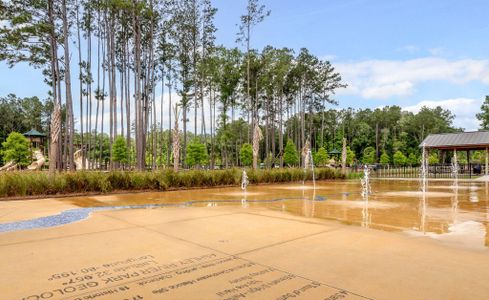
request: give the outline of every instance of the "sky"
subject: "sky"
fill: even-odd
[[[489,1],[479,0],[312,0],[261,0],[272,13],[252,31],[251,47],[261,49],[267,45],[292,48],[297,52],[304,47],[320,58],[330,60],[335,68],[339,71],[348,87],[339,91],[335,97],[340,104],[336,107],[375,108],[390,105],[398,105],[409,111],[415,112],[425,105],[430,107],[441,106],[452,111],[456,116],[454,125],[469,130],[475,130],[480,126],[475,117],[489,88],[489,22],[485,13],[489,10]],[[49,88],[43,83],[41,72],[21,64],[9,70],[6,65],[0,63],[0,96],[12,93],[22,97],[36,95],[43,98]],[[236,46],[235,39],[240,15],[245,12],[246,0],[213,0],[214,6],[218,8],[215,22],[217,27],[217,43],[232,47]]]

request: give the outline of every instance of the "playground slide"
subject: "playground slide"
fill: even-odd
[[[17,163],[16,165],[15,161],[10,161],[2,167],[0,167],[0,171],[11,171],[16,169],[17,167]]]
[[[27,167],[28,170],[40,170],[44,164],[45,162],[45,158],[41,151],[40,150],[36,150],[35,152],[34,150],[34,156],[35,160],[32,164]]]
[[[76,170],[82,170],[83,168],[83,154],[82,150],[77,150],[74,154],[74,158],[75,166]],[[89,165],[88,164],[88,162],[86,160],[85,166]]]

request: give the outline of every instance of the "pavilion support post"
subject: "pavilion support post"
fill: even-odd
[[[486,147],[485,150],[485,173],[486,177],[488,175],[489,163],[489,156],[488,147]]]

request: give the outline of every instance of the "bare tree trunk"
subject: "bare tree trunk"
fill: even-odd
[[[179,115],[178,107],[176,104],[174,108],[175,120],[175,124],[173,134],[173,146],[174,166],[174,171],[178,173],[179,167],[179,160],[180,148],[180,144],[179,139],[180,141],[179,134],[179,121],[178,123]]]
[[[87,85],[87,109],[86,126],[88,134],[89,134],[88,138],[88,146],[87,150],[86,157],[90,158],[92,138],[92,86],[91,57],[92,53],[91,46],[92,48],[91,39],[91,26],[88,27],[87,52],[88,50],[87,57],[87,74],[88,78]],[[88,160],[88,169],[94,168],[90,160]],[[91,17],[90,19],[89,21],[91,21]]]
[[[156,168],[157,149],[156,146],[156,118],[155,95],[155,75],[154,52],[154,27],[155,27],[153,14],[151,14],[150,40],[150,48],[149,61],[148,65],[150,66],[150,77],[149,75],[150,81],[149,86],[152,93],[152,101],[153,119],[153,123],[152,132],[153,130],[152,139],[152,170],[154,171]],[[152,12],[153,10],[153,0],[150,0],[150,6]]]
[[[79,92],[80,114],[80,128],[81,138],[82,160],[82,169],[86,169],[85,151],[83,150],[84,146],[83,112],[83,77],[82,66],[81,43],[80,31],[79,10],[79,5],[78,1],[75,2],[76,8],[76,13],[77,35],[77,42],[78,54],[79,76]]]
[[[140,52],[141,48],[141,36],[139,24],[139,17],[136,12],[137,7],[140,1],[136,0],[133,0],[133,17],[134,39],[134,49],[135,71],[135,98],[136,106],[135,104],[136,112],[136,151],[137,169],[141,171],[145,169],[145,156],[143,142],[144,144],[143,137],[144,139],[143,130],[143,123],[142,116],[143,116],[141,104],[142,101],[141,96],[141,84],[140,80],[141,76],[141,67],[140,62],[141,56]]]
[[[59,96],[57,92],[57,84],[59,76],[57,65],[57,46],[56,35],[54,29],[54,5],[53,0],[48,0],[48,13],[50,28],[49,41],[50,39],[50,52],[52,87],[54,109],[51,118],[50,131],[49,172],[51,176],[55,174],[57,167],[59,148],[59,141],[61,122]]]
[[[165,79],[164,69],[162,69],[162,78],[161,85],[160,114],[160,131],[159,129],[161,142],[160,149],[160,164],[163,168],[164,162],[164,154],[163,150],[164,144],[163,122],[163,118],[164,98],[164,77]]]
[[[103,140],[104,132],[104,116],[105,108],[104,110],[105,104],[105,85],[106,75],[105,77],[106,70],[105,66],[106,62],[106,55],[105,57],[106,52],[105,43],[102,43],[102,54],[101,56],[103,61],[102,64],[102,91],[100,99],[102,101],[101,106],[102,106],[101,111],[101,129],[100,133],[99,150],[99,160],[100,166],[104,163],[103,158],[103,150],[104,138]],[[106,33],[104,30],[104,35],[102,39],[105,37],[106,39]]]
[[[157,149],[156,145],[157,141],[157,133],[156,118],[156,114],[155,93],[155,89],[153,88],[152,106],[153,114],[153,121],[152,132],[153,130],[152,139],[152,148],[153,152],[152,165],[152,171],[156,170],[157,166],[156,160],[157,158]],[[153,75],[152,78],[152,85],[155,80]],[[154,75],[154,67],[153,69],[153,73]]]
[[[172,88],[171,83],[172,85],[171,78],[171,73],[169,73],[168,83],[169,95],[169,101],[168,112],[169,122],[168,141],[167,161],[169,168],[171,161],[171,156],[172,150],[171,152],[172,144],[172,96],[171,98],[172,92]],[[168,71],[171,72],[171,70]]]
[[[215,162],[214,155],[214,145],[213,126],[213,113],[212,106],[213,108],[212,88],[212,84],[209,84],[209,102],[210,122],[209,121],[210,132],[211,146],[210,165],[211,169],[214,169]]]
[[[99,33],[97,40],[97,95],[96,100],[97,102],[96,107],[95,130],[94,142],[94,146],[95,150],[97,148],[98,136],[97,137],[98,131],[99,114],[100,108],[100,102],[103,97],[100,87],[100,83],[101,57],[101,33]],[[98,17],[98,27],[100,31],[101,29],[100,25],[101,23],[101,17],[100,12],[99,10]],[[101,168],[101,161],[94,155],[94,160],[97,161],[98,159],[98,164],[97,168]]]
[[[183,138],[182,161],[182,165],[185,166],[187,164],[185,163],[186,157],[187,137],[187,108],[188,110],[187,106],[183,106],[185,107],[182,107],[183,113],[182,111],[183,125]]]
[[[64,156],[64,160],[68,162],[68,166],[70,170],[74,170],[73,143],[74,130],[73,113],[73,105],[71,89],[70,58],[69,44],[68,17],[66,2],[66,0],[62,0],[63,29],[64,43],[64,79],[65,83],[66,103],[66,128],[65,145]]]
[[[132,152],[131,149],[131,115],[130,92],[130,68],[128,67],[130,60],[129,56],[129,52],[128,41],[124,39],[124,46],[125,56],[123,69],[126,77],[125,83],[126,85],[125,89],[126,95],[125,99],[126,101],[125,106],[126,104],[126,142],[128,151],[129,163],[130,168],[132,160],[130,156]]]
[[[284,143],[283,128],[283,101],[282,97],[280,97],[279,102],[279,143],[280,163],[280,167],[283,168],[283,152],[284,148],[283,147]]]
[[[124,136],[124,101],[125,95],[124,90],[125,78],[123,69],[121,68],[119,73],[120,87],[120,124],[121,128],[120,132],[120,136]]]

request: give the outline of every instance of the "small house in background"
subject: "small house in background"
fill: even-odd
[[[30,141],[30,145],[31,149],[36,148],[40,149],[43,153],[44,152],[44,148],[46,135],[34,129],[32,129],[29,131],[24,133],[23,135]]]

